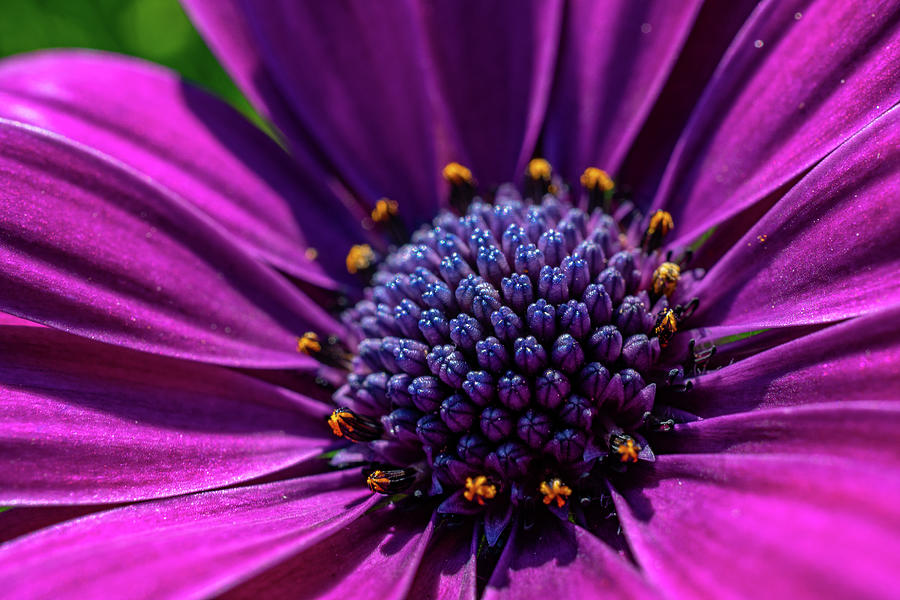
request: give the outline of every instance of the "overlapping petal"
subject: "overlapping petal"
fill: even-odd
[[[231,484],[270,473],[318,454],[332,442],[323,423],[328,407],[257,380],[216,367],[148,355],[86,340],[49,328],[3,326],[0,332],[0,451],[6,458],[0,465],[0,504],[86,504],[130,501],[178,494]]]
[[[900,108],[894,108],[859,132],[806,175],[719,260],[691,292],[703,299],[693,321],[703,325],[745,326],[748,330],[774,326],[813,324],[839,320],[896,304],[897,249],[900,245],[900,205],[896,201],[896,191],[900,185]]]
[[[308,330],[339,331],[339,325],[324,311],[281,278],[243,252],[209,218],[126,167],[56,135],[4,120],[0,125],[0,285],[16,292],[3,295],[0,306],[4,311],[91,338],[151,352],[230,365],[269,367],[300,367],[312,361],[296,351],[297,336]]]
[[[896,399],[900,383],[900,350],[896,341],[900,335],[900,309],[895,308],[851,320],[777,346],[696,378],[691,394],[679,394],[671,400],[679,407],[704,417],[741,412],[758,408],[793,406],[817,402],[828,402]]]
[[[416,578],[409,592],[410,598],[426,598],[436,600],[473,600],[477,597],[476,576],[476,559],[480,538],[478,529],[469,523],[460,527],[447,524],[442,527],[437,527],[416,574]]]
[[[722,417],[676,428],[668,445],[690,447],[701,453],[662,455],[650,466],[633,470],[617,484],[620,492],[614,495],[617,511],[638,563],[650,579],[671,595],[735,598],[758,595],[760,582],[765,582],[767,595],[828,598],[855,597],[890,598],[896,588],[892,565],[900,549],[900,532],[896,520],[896,503],[900,493],[898,470],[900,415],[895,402],[851,405],[812,406]]]
[[[433,531],[429,511],[410,511],[388,509],[368,514],[338,530],[328,538],[285,561],[224,595],[225,598],[295,598],[299,596],[321,600],[342,600],[350,596],[364,600],[402,600],[406,597]]]
[[[430,60],[428,71],[435,77],[437,84],[435,91],[446,106],[447,123],[435,123],[439,144],[446,144],[440,138],[457,139],[457,146],[448,148],[441,157],[468,163],[485,189],[497,184],[520,179],[526,163],[531,158],[544,120],[556,66],[560,58],[557,50],[562,40],[563,3],[556,0],[528,0],[516,2],[482,2],[478,0],[465,0],[457,2],[418,3]]]
[[[567,4],[561,41],[560,56],[543,135],[543,152],[569,181],[576,181],[586,166],[599,166],[612,172],[617,171],[655,101],[690,30],[701,5],[700,1],[670,2],[632,2],[625,0],[608,2],[576,1]]]
[[[740,212],[805,171],[900,99],[900,6],[893,2],[878,0],[848,3],[837,0],[763,2],[759,6],[735,40],[699,102],[672,157],[654,204],[673,213],[679,233],[692,239],[712,225]]]
[[[107,154],[127,164],[181,196],[223,225],[248,252],[299,278],[332,288],[337,285],[333,275],[345,272],[341,264],[349,246],[365,239],[358,215],[351,215],[327,186],[328,182],[321,170],[301,172],[301,165],[291,159],[277,143],[223,102],[188,83],[173,72],[139,60],[118,55],[85,51],[48,51],[4,61],[0,67],[0,116],[44,128]],[[317,253],[318,260],[310,261],[306,253],[309,248],[326,250]]]
[[[211,596],[292,555],[316,544],[355,520],[377,501],[364,487],[357,486],[359,472],[340,472],[242,488],[203,493],[134,505],[92,515],[37,532],[0,548],[0,587],[17,598],[58,598],[76,589],[80,598],[108,598],[112,589],[120,598],[199,597]]]
[[[575,597],[594,599],[617,597],[655,598],[659,595],[643,578],[639,572],[621,556],[590,533],[567,522],[560,521],[550,518],[529,530],[514,530],[488,584],[484,598],[490,600],[526,598]]]
[[[253,99],[259,100],[296,145],[317,146],[358,194],[369,202],[386,195],[407,206],[414,221],[432,218],[443,194],[439,171],[450,160],[468,163],[485,186],[512,179],[530,156],[543,119],[556,53],[562,9],[559,2],[499,3],[320,3],[248,3],[195,0],[188,2],[189,13],[225,65]]]

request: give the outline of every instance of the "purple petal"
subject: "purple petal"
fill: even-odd
[[[870,444],[871,454],[894,453],[889,470],[856,457],[841,458],[846,443],[834,447],[831,457],[805,453],[801,445],[792,445],[783,453],[778,453],[782,436],[774,436],[766,446],[777,454],[709,454],[660,456],[652,466],[630,470],[628,479],[620,484],[621,494],[613,493],[616,509],[637,562],[650,578],[671,597],[741,598],[759,596],[763,584],[767,598],[892,598],[897,591],[896,557],[900,555],[900,531],[897,527],[897,506],[900,499],[900,479],[897,475],[898,431],[895,419],[889,438],[864,438],[860,443]],[[832,435],[843,424],[842,419],[832,426]],[[792,436],[790,427],[777,432]],[[802,429],[800,435],[815,433]]]
[[[341,472],[250,487],[203,493],[134,505],[84,517],[21,538],[0,548],[0,588],[8,595],[19,598],[109,598],[112,589],[122,598],[209,597],[294,554],[310,547],[338,531],[368,510],[378,500],[359,483],[359,472]]]
[[[728,2],[704,2],[696,18],[692,29],[683,45],[652,110],[648,115],[639,134],[628,151],[628,156],[618,172],[618,180],[632,188],[635,199],[642,208],[649,205],[662,177],[666,164],[693,109],[729,45],[757,4],[759,0],[732,0]]]
[[[124,166],[57,136],[14,123],[0,120],[0,285],[8,291],[0,300],[1,310],[87,337],[155,353],[245,367],[297,367],[312,364],[312,359],[296,351],[297,336],[308,330],[339,331],[339,326],[330,316],[278,276],[245,254],[207,217]]]
[[[433,132],[436,119],[430,98],[438,97],[427,88],[423,71],[423,44],[410,11],[403,4],[266,2],[240,4],[234,0],[193,0],[187,3],[188,13],[239,85],[255,100],[287,136],[293,152],[308,146],[318,148],[355,192],[370,204],[384,195],[398,201],[404,213],[416,221],[433,218],[438,199],[440,165]]]
[[[174,72],[132,58],[86,51],[49,51],[0,62],[0,116],[47,129],[121,160],[189,201],[223,225],[249,253],[296,277],[331,288],[338,285],[329,273],[345,273],[343,261],[349,246],[364,237],[359,218],[346,212],[318,172],[298,173],[298,165],[270,138],[225,103],[185,82]],[[321,249],[318,261],[309,261],[305,252],[309,247]]]
[[[612,2],[577,1],[568,4],[562,32],[559,65],[551,97],[544,133],[544,153],[569,181],[576,181],[586,167],[597,166],[613,172],[617,171],[664,83],[698,12],[701,2],[694,0],[681,2],[616,0]]]
[[[248,3],[190,0],[187,11],[237,81],[288,136],[294,149],[311,145],[319,148],[354,190],[369,202],[386,195],[400,202],[413,222],[432,218],[443,194],[440,169],[451,160],[467,163],[485,186],[517,176],[532,152],[544,114],[556,54],[561,16],[560,2],[419,4],[413,3]]]
[[[424,36],[433,62],[428,66],[437,80],[436,92],[445,104],[449,114],[446,132],[438,131],[437,135],[458,136],[458,147],[449,149],[460,153],[447,158],[466,163],[483,186],[519,180],[534,149],[548,103],[560,39],[563,5],[556,0],[528,0],[513,2],[468,1],[421,3]]]
[[[691,293],[701,297],[700,307],[693,320],[705,326],[718,324],[756,329],[774,326],[811,324],[839,320],[896,303],[900,239],[900,203],[896,202],[900,179],[900,108],[894,108],[858,133],[809,172],[712,268]]]
[[[694,387],[690,394],[679,395],[676,405],[697,415],[705,417],[771,407],[793,406],[815,402],[874,400],[895,400],[900,384],[900,348],[897,343],[900,333],[900,307],[850,320],[783,344],[694,379]]]
[[[292,598],[301,593],[304,598],[343,600],[349,598],[364,600],[400,600],[411,596],[406,596],[432,534],[433,524],[429,523],[430,513],[422,511],[411,512],[386,509],[373,512],[344,527],[327,539],[252,579],[227,594],[222,598]]]
[[[454,527],[447,524],[436,528],[434,536],[417,571],[416,578],[409,593],[409,598],[426,598],[432,600],[475,600],[477,594],[476,585],[476,561],[479,539],[476,529],[469,524]]]
[[[900,96],[900,5],[876,0],[848,3],[840,0],[796,1],[761,3],[733,43],[698,104],[675,151],[654,204],[672,212],[679,234],[692,238],[731,215],[735,215],[798,176],[849,137],[892,106]]]
[[[548,517],[529,530],[514,529],[488,583],[484,596],[485,600],[532,598],[584,598],[589,599],[622,598],[656,598],[658,594],[629,562],[589,532],[559,519]]]
[[[48,328],[0,326],[0,407],[0,454],[9,458],[0,462],[0,504],[85,504],[129,501],[178,494],[245,481],[272,472],[318,454],[333,441],[325,426],[326,406],[243,375],[216,367],[148,355],[86,340]]]

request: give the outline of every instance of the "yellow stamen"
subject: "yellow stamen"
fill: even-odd
[[[477,500],[479,505],[485,505],[484,499],[493,499],[497,494],[496,486],[490,484],[486,476],[482,475],[473,478],[467,476],[466,483],[466,490],[463,496],[469,501]]]
[[[573,491],[559,479],[552,479],[549,484],[546,481],[541,483],[539,490],[544,496],[543,503],[547,505],[551,504],[555,499],[558,507],[562,508]]]
[[[388,493],[388,487],[391,482],[390,480],[384,472],[380,470],[376,470],[367,476],[367,485],[372,492],[385,494]]]
[[[670,232],[674,225],[673,219],[670,213],[662,210],[657,210],[652,216],[647,231],[647,236],[650,237],[658,235],[661,237],[665,236]]]
[[[354,427],[350,424],[352,422],[354,415],[346,410],[336,409],[332,413],[328,420],[328,423],[336,437],[344,437],[344,434],[341,428],[343,426],[347,431],[352,432]]]
[[[630,461],[634,463],[638,462],[638,454],[641,449],[641,447],[635,443],[633,439],[629,437],[622,443],[617,446],[617,451],[621,456],[621,462],[628,462]]]
[[[376,202],[376,206],[371,213],[371,217],[374,222],[378,223],[386,221],[392,216],[398,214],[398,209],[399,205],[396,201],[385,198],[382,198]]]
[[[663,348],[667,345],[677,331],[678,320],[675,313],[672,309],[666,308],[659,312],[654,329],[654,333],[659,339],[660,344]]]
[[[471,171],[460,163],[452,162],[445,166],[442,172],[444,179],[454,185],[474,185],[474,179]]]
[[[308,260],[313,261],[318,257],[318,252],[316,248],[310,247],[305,250],[304,255]]]
[[[317,334],[313,332],[306,332],[302,337],[298,338],[297,349],[301,352],[308,355],[320,352],[322,348]]]
[[[346,267],[349,273],[354,274],[362,270],[369,268],[375,259],[375,254],[371,247],[367,244],[359,244],[353,246],[348,253],[346,260]]]
[[[534,158],[528,164],[527,169],[527,173],[530,178],[535,181],[540,180],[549,181],[552,174],[552,168],[550,164],[546,159],[540,158]]]
[[[603,192],[611,191],[614,187],[614,183],[608,173],[596,167],[590,167],[585,170],[580,179],[582,186],[586,189],[591,191],[596,190]]]
[[[668,297],[672,295],[676,289],[680,275],[680,268],[677,264],[669,262],[663,262],[654,272],[652,278],[652,291],[657,295],[664,295]]]

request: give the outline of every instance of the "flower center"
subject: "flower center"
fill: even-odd
[[[608,472],[654,456],[640,430],[661,420],[653,415],[657,387],[681,378],[675,371],[660,367],[659,357],[695,304],[669,306],[682,278],[680,264],[662,256],[657,247],[673,225],[667,212],[652,214],[641,237],[637,226],[640,216],[624,202],[616,206],[611,179],[600,169],[588,169],[581,180],[586,192],[579,199],[551,175],[550,164],[538,158],[529,165],[525,199],[511,184],[500,186],[489,201],[475,196],[475,182],[469,169],[452,163],[444,171],[457,213],[445,212],[377,264],[363,300],[344,313],[343,319],[358,338],[347,381],[335,394],[336,409],[328,422],[335,435],[357,443],[367,465],[367,483],[373,492],[441,498],[441,511],[472,514],[485,507],[534,504],[562,510],[573,499],[591,495]],[[353,272],[375,264],[371,249],[354,247],[346,263]],[[386,201],[375,210],[384,221],[397,213],[397,204]],[[301,338],[301,351],[322,351],[317,336]]]

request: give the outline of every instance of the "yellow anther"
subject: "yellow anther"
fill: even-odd
[[[676,289],[680,275],[680,268],[677,264],[669,262],[663,262],[654,272],[652,278],[652,291],[657,295],[664,295],[668,297],[672,295]]]
[[[591,191],[596,190],[603,192],[611,191],[614,187],[614,183],[608,173],[601,169],[594,167],[588,167],[581,176],[580,181],[584,188]]]
[[[308,260],[313,261],[318,257],[318,249],[310,247],[305,250],[304,255]]]
[[[672,309],[666,308],[661,310],[657,317],[656,323],[654,327],[654,333],[659,339],[660,346],[665,347],[669,342],[677,331],[678,321],[676,314]]]
[[[382,425],[376,420],[354,413],[350,408],[340,407],[333,411],[328,419],[328,424],[335,436],[344,438],[356,442],[368,442],[379,438],[383,431]]]
[[[344,437],[344,431],[352,432],[353,430],[352,422],[354,418],[354,414],[344,409],[335,409],[332,413],[328,420],[328,423],[336,437]]]
[[[308,355],[320,352],[322,348],[317,334],[313,332],[306,332],[302,337],[298,338],[297,349],[301,352]]]
[[[384,471],[376,470],[367,476],[367,485],[372,492],[386,494],[391,483],[390,479]]]
[[[559,479],[552,479],[549,483],[545,481],[541,483],[539,489],[540,493],[544,495],[543,503],[547,505],[551,504],[555,500],[560,508],[566,503],[568,497],[572,494],[572,490]]]
[[[540,180],[549,181],[552,174],[552,168],[550,164],[546,159],[540,158],[534,158],[528,164],[527,169],[527,173],[530,178],[535,181]]]
[[[652,216],[647,231],[647,235],[664,237],[670,232],[674,225],[673,218],[669,212],[661,210],[657,210]]]
[[[346,260],[346,268],[349,273],[354,274],[371,266],[375,259],[375,254],[371,247],[367,244],[359,244],[353,246],[348,253]]]
[[[468,476],[465,483],[466,489],[463,496],[469,501],[477,500],[479,505],[485,505],[484,500],[495,498],[497,491],[496,486],[490,484],[486,476],[482,475],[473,478]]]
[[[376,206],[371,213],[371,217],[374,222],[378,223],[386,221],[391,217],[397,214],[399,205],[396,201],[385,198],[382,198],[376,202]]]
[[[474,185],[474,179],[471,171],[460,163],[452,162],[445,166],[442,172],[444,179],[454,185]]]
[[[640,446],[636,444],[632,438],[628,437],[620,443],[616,449],[621,457],[621,462],[631,462],[635,463],[638,462],[638,453],[642,450]]]

